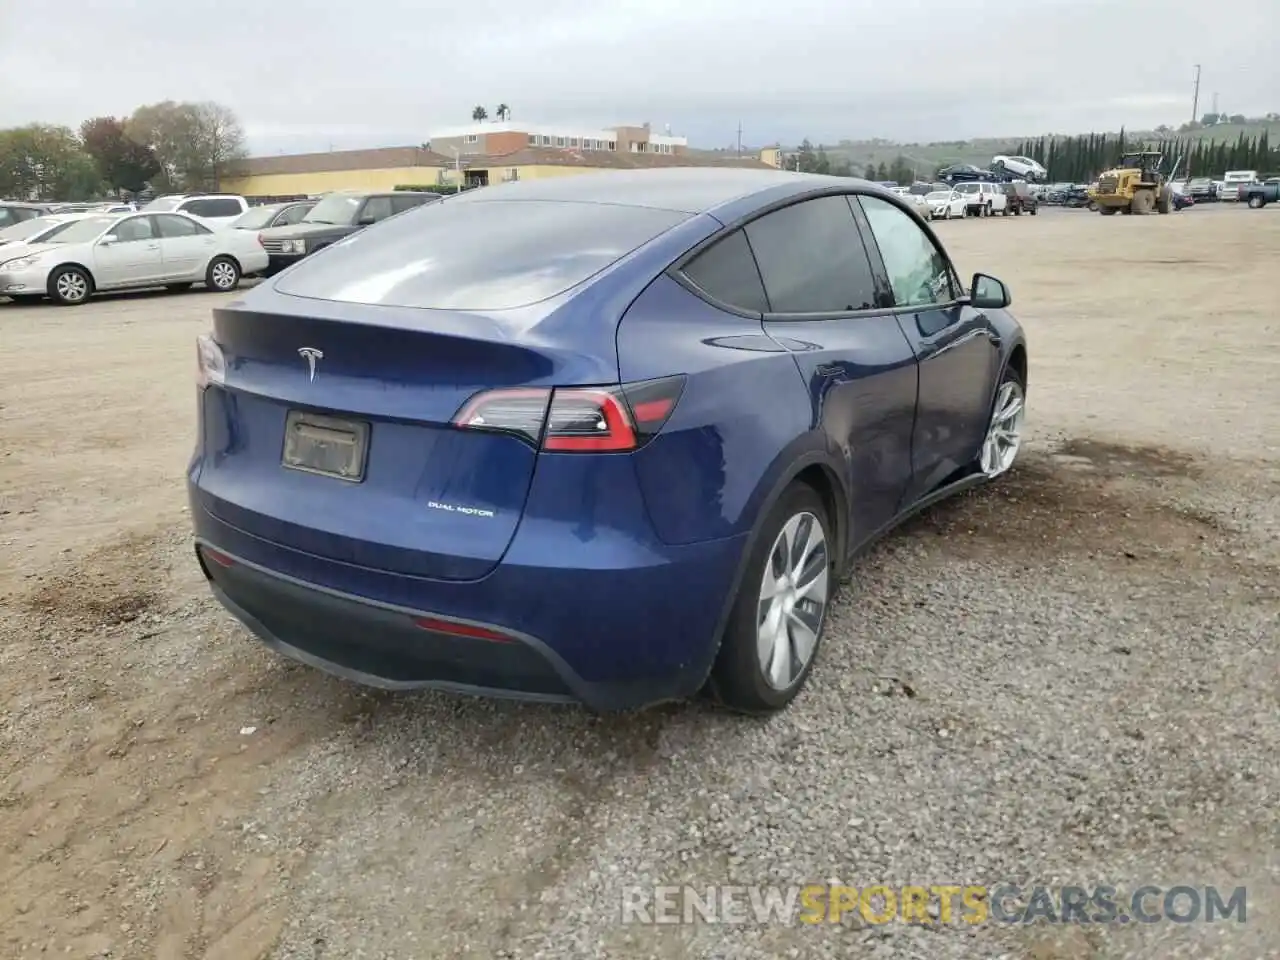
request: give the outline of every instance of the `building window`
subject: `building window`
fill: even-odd
[[[544,146],[551,146],[551,137],[546,135],[541,135],[541,144]]]
[[[528,134],[528,142],[530,146],[537,146],[538,142],[538,136],[533,134]]]
[[[463,139],[464,143],[469,144],[473,144],[478,142],[478,135],[474,134],[466,134]]]
[[[616,141],[611,140],[608,141],[608,145],[607,149],[611,151],[616,151]]]
[[[568,142],[570,147],[579,147],[579,137],[571,137]]]
[[[556,147],[566,147],[566,138],[562,136],[558,136],[556,139]]]

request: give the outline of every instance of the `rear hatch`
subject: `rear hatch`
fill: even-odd
[[[462,580],[482,578],[499,562],[518,526],[539,454],[528,441],[514,435],[456,429],[452,422],[469,400],[487,389],[617,383],[616,322],[583,282],[686,216],[635,208],[630,230],[613,230],[607,243],[573,214],[537,218],[537,236],[515,244],[512,236],[535,212],[527,202],[522,210],[449,217],[449,245],[434,247],[410,218],[431,216],[440,203],[396,217],[309,258],[237,306],[214,311],[214,339],[221,349],[225,381],[205,392],[203,457],[196,483],[210,514],[255,536],[325,558],[413,576]],[[466,235],[473,220],[488,226],[484,238]]]

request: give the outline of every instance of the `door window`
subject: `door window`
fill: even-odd
[[[426,198],[421,196],[406,195],[404,196],[396,196],[391,198],[392,206],[395,213],[399,213],[423,204]]]
[[[685,277],[708,296],[725,304],[753,313],[767,313],[770,308],[759,270],[747,239],[741,230],[737,230],[702,252],[681,270]]]
[[[875,308],[877,291],[868,259],[846,195],[821,197],[784,207],[746,225],[744,231],[756,258],[772,312],[785,314],[844,313]]]
[[[124,243],[155,239],[155,234],[151,216],[141,216],[120,221],[112,231],[119,242]]]
[[[862,196],[860,200],[889,277],[896,305],[901,307],[945,304],[956,300],[959,290],[947,258],[919,225],[906,213],[892,204],[876,197]]]
[[[188,218],[166,214],[159,214],[152,217],[157,226],[159,234],[162,238],[174,238],[194,236],[212,232]]]
[[[361,212],[359,219],[364,220],[371,219],[376,222],[391,216],[393,212],[390,197],[382,196],[369,198]]]

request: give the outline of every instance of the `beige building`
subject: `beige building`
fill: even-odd
[[[607,152],[676,155],[688,152],[687,138],[654,133],[648,123],[637,126],[625,125],[599,129],[583,127],[526,123],[504,120],[495,122],[478,121],[466,126],[438,130],[432,133],[427,144],[431,149],[448,157],[463,156],[493,156],[511,153],[526,148],[535,148],[593,153]]]
[[[461,153],[446,155],[437,150],[418,147],[397,147],[253,158],[241,162],[222,180],[221,189],[253,199],[285,198],[316,195],[335,190],[389,190],[399,187],[449,187],[460,183],[469,187],[521,180],[589,173],[602,170],[693,166],[765,168],[777,166],[762,157],[740,157],[714,152],[684,150],[668,153],[630,148],[639,141],[628,139],[646,128],[617,128],[614,143],[628,144],[627,150],[526,146],[498,153]],[[502,141],[485,141],[489,147]]]

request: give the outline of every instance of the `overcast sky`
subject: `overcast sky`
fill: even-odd
[[[228,105],[240,115],[254,153],[417,143],[439,128],[468,122],[473,105],[510,104],[514,119],[600,126],[648,121],[705,147],[730,145],[741,121],[745,144],[873,138],[913,141],[1177,125],[1190,117],[1195,62],[1203,64],[1200,113],[1209,110],[1216,91],[1223,111],[1251,114],[1280,110],[1280,1],[1258,0],[1213,4],[1183,0],[1005,0],[900,0],[871,5],[830,0],[479,0],[447,4],[368,0],[0,0],[0,127],[35,122],[75,125],[89,115],[130,113],[137,104],[167,99],[212,99]]]

